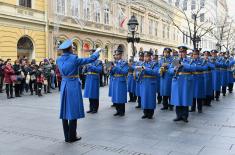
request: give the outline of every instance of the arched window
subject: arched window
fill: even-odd
[[[105,24],[109,25],[110,11],[109,6],[110,5],[106,4],[104,6],[104,24]]]
[[[91,1],[89,0],[83,0],[83,8],[84,12],[83,10],[84,15],[84,19],[87,20],[91,20]]]
[[[101,11],[101,9],[100,4],[98,0],[95,0],[94,3],[95,16],[94,20],[96,21],[94,22],[100,23]]]
[[[19,5],[22,6],[32,8],[32,4],[31,0],[19,0]]]
[[[72,46],[73,50],[73,53],[77,54],[78,52],[78,47],[77,43],[73,42]]]
[[[31,39],[26,36],[22,37],[21,37],[18,42],[17,45],[17,55],[19,58],[22,57],[26,57],[30,59],[32,59],[32,56],[34,48],[33,41],[32,43]]]

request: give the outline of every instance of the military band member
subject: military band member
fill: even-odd
[[[136,69],[137,70],[140,72],[140,89],[141,103],[141,107],[143,110],[144,114],[142,117],[142,119],[149,118],[147,119],[152,119],[154,114],[154,110],[156,109],[156,75],[157,77],[159,67],[154,63],[151,61],[152,51],[145,51],[144,54],[144,61],[141,66],[137,66]]]
[[[100,49],[97,49],[97,50],[91,57],[87,58],[80,58],[76,55],[73,54],[73,50],[72,46],[73,42],[72,40],[68,39],[59,46],[59,50],[63,50],[63,55],[58,58],[57,60],[57,64],[62,77],[61,89],[60,93],[61,97],[60,100],[61,104],[60,115],[60,119],[62,119],[63,128],[64,132],[65,142],[69,142],[69,143],[81,140],[81,137],[78,137],[76,133],[77,123],[77,119],[85,118],[84,109],[81,88],[81,83],[78,74],[78,70],[79,66],[94,62],[98,59]]]
[[[99,97],[100,79],[100,74],[102,71],[102,62],[99,60],[97,60],[91,63],[92,64],[86,65],[86,66],[84,70],[86,75],[85,85],[84,94],[84,98],[89,98],[90,106],[89,106],[90,108],[88,112],[87,110],[87,113],[91,113],[93,114],[98,112],[99,104]],[[89,52],[91,52],[91,56],[96,50],[94,49]]]
[[[183,46],[179,46],[180,62],[179,64],[170,68],[170,73],[174,75],[172,81],[171,103],[171,104],[175,106],[176,106],[176,115],[177,117],[172,121],[181,121],[181,120],[187,123],[188,121],[189,110],[189,106],[191,106],[193,101],[193,77],[192,72],[195,71],[193,66],[190,64],[190,60],[186,57],[187,51],[187,47]]]
[[[160,95],[160,74],[158,74],[159,76],[156,76],[156,91],[158,95],[157,98],[158,104],[161,104],[162,100],[162,96]],[[156,49],[155,52],[153,56],[153,60],[152,58],[153,64],[154,62],[156,66],[159,67],[158,52]]]
[[[139,76],[140,78],[139,73],[139,71],[137,70],[134,71],[134,76],[136,83],[136,88],[135,93],[137,97],[138,106],[137,104],[136,108],[138,109],[141,108],[141,103],[140,88],[140,81]],[[139,51],[139,61],[137,61],[135,66],[141,66],[144,61],[144,53],[141,49],[141,51]]]
[[[235,61],[233,57],[228,54],[228,59],[229,63],[228,68],[228,87],[229,93],[232,93],[233,91],[233,83],[234,85],[233,76],[233,68],[235,64]]]
[[[195,68],[196,69],[194,73],[193,71],[194,85],[194,89],[193,103],[190,112],[195,112],[197,105],[198,113],[202,113],[203,101],[204,100],[206,96],[205,97],[204,80],[204,71],[208,70],[207,69],[207,65],[204,63],[206,62],[201,60],[199,56],[200,55],[200,51],[196,49],[193,52],[193,56],[192,63],[191,63]]]
[[[125,103],[127,103],[127,83],[126,79],[128,74],[128,71],[129,67],[127,62],[122,59],[123,53],[124,51],[120,44],[117,49],[116,51],[115,49],[115,58],[117,62],[115,65],[111,66],[110,73],[113,77],[112,86],[112,101],[116,108],[116,112],[117,111],[114,115],[115,116],[124,116],[125,114]]]
[[[163,98],[163,108],[160,109],[163,110],[168,110],[168,107],[171,111],[173,110],[173,106],[171,104],[170,106],[171,89],[172,78],[173,76],[168,72],[171,65],[173,59],[172,58],[170,54],[173,51],[169,48],[165,48],[163,52],[163,59],[162,57],[159,63],[160,67],[159,71],[160,73],[160,93]]]
[[[212,55],[210,61],[213,66],[214,69],[212,71],[212,87],[214,92],[213,95],[217,102],[218,101],[219,101],[220,94],[221,90],[221,78],[220,69],[222,65],[223,64],[219,62],[221,61],[218,59],[220,59],[217,54],[218,54],[218,51],[217,50],[213,50],[212,49],[211,54]]]
[[[226,89],[228,85],[228,73],[229,61],[226,55],[226,52],[221,52],[221,56],[220,61],[222,64],[221,69],[220,67],[221,75],[221,79],[222,93],[224,97],[226,94]]]
[[[134,73],[134,69],[135,63],[132,57],[129,61],[129,62],[128,66],[129,64],[128,79],[128,89],[130,100],[127,102],[136,102],[137,97],[136,97],[135,93],[136,85],[136,81],[135,81],[133,73]]]
[[[212,79],[212,70],[214,70],[214,65],[211,63],[210,58],[210,51],[206,50],[208,51],[204,51],[204,60],[208,67],[206,72],[205,70],[204,79],[204,85],[206,98],[204,102],[204,105],[209,106],[211,106],[211,100],[213,97]]]

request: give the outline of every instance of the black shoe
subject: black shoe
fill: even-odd
[[[162,108],[160,109],[162,110],[168,110],[168,108],[164,107]]]
[[[226,96],[226,94],[223,94],[223,96]]]
[[[94,111],[90,110],[88,111],[86,112],[88,113],[92,113]]]
[[[114,116],[118,116],[120,114],[118,112],[113,115]]]
[[[13,99],[15,97],[12,96],[9,98]]]
[[[73,139],[68,142],[71,143],[78,141],[82,139],[81,137],[77,137]]]
[[[138,109],[142,107],[141,106],[137,106],[134,108]]]
[[[175,109],[173,107],[169,107],[169,110],[172,111]]]
[[[99,111],[94,110],[96,111],[93,111],[90,113],[95,114]]]
[[[149,117],[147,115],[143,115],[142,118],[143,119],[145,119]]]
[[[9,95],[7,98],[8,99],[10,99]]]
[[[176,118],[172,120],[175,122],[177,122],[182,120],[182,118]]]
[[[216,101],[219,101],[219,98],[216,98]]]
[[[121,117],[126,116],[124,115],[126,114],[122,113],[118,115]]]
[[[194,112],[196,111],[191,109],[189,112]]]
[[[153,119],[153,116],[148,116],[148,119]]]
[[[31,92],[31,95],[33,95],[33,92]]]
[[[198,110],[198,113],[202,113],[202,110]]]
[[[188,123],[188,119],[186,118],[182,118],[182,120],[186,123]]]

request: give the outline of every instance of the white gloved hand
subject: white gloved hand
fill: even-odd
[[[98,53],[99,53],[104,49],[100,48],[97,48],[95,52]]]

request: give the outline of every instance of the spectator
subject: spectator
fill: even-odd
[[[4,82],[6,85],[6,91],[7,97],[8,99],[13,98],[14,98],[13,95],[13,80],[17,80],[16,79],[14,75],[14,70],[11,64],[11,59],[8,59],[5,64],[4,71]]]

